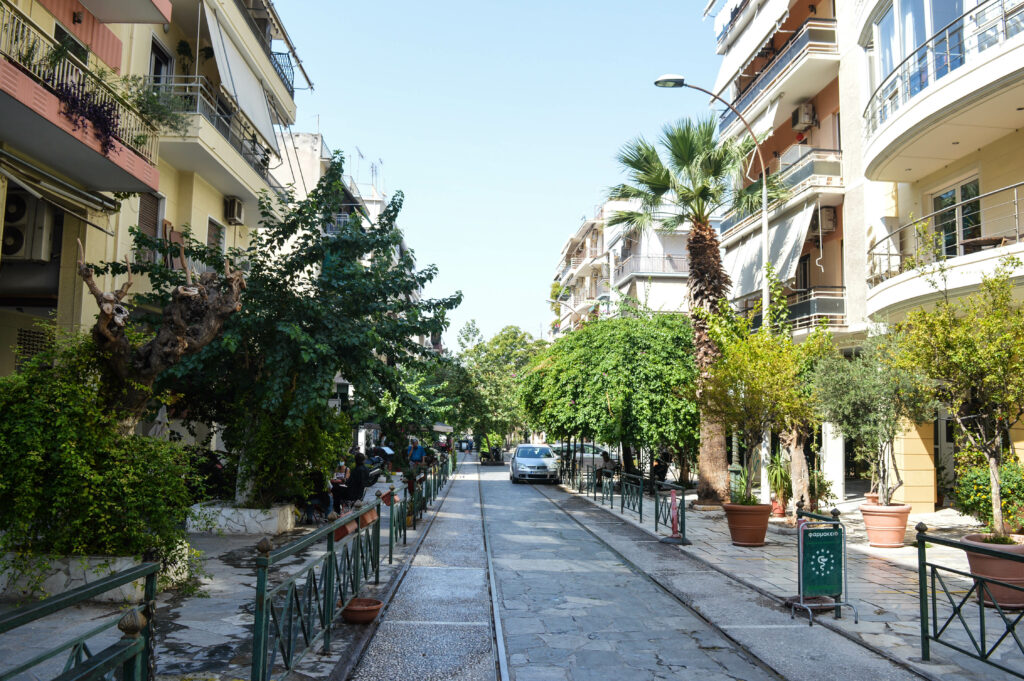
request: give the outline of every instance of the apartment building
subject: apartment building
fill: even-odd
[[[1024,0],[879,0],[792,2],[785,0],[730,0],[713,6],[719,53],[724,57],[714,91],[739,110],[762,140],[771,173],[780,173],[790,198],[770,208],[770,256],[787,288],[792,320],[798,330],[825,320],[841,345],[855,346],[873,323],[890,323],[940,295],[913,264],[946,258],[950,291],[968,296],[1004,255],[1021,253],[1018,199],[1024,185]],[[939,417],[934,422],[911,427],[896,443],[896,459],[905,483],[895,496],[920,511],[934,510],[939,468],[952,471],[951,427]],[[726,215],[721,236],[726,266],[735,281],[732,295],[741,308],[750,306],[760,285],[759,216]],[[823,457],[826,471],[840,491],[848,465],[840,438],[826,436]],[[747,134],[734,113],[723,113],[720,132],[727,137]]]
[[[129,228],[172,239],[183,231],[222,249],[247,245],[250,232],[260,224],[259,196],[280,196],[269,169],[281,162],[275,127],[295,121],[295,73],[305,74],[271,0],[0,0],[0,196],[6,195],[0,263],[0,373],[14,370],[13,345],[30,352],[42,339],[34,327],[38,318],[54,318],[63,329],[88,326],[97,310],[76,274],[77,240],[83,242],[87,262],[153,257],[134,251]],[[132,90],[156,93],[149,99],[177,113],[185,130],[172,133],[154,125],[148,113],[133,104]],[[109,277],[97,283],[109,291],[122,283]],[[121,82],[121,76],[136,77],[133,83]]]
[[[682,230],[669,233],[656,230],[641,231],[624,229],[622,225],[607,225],[614,212],[632,209],[631,203],[624,201],[609,201],[595,208],[593,217],[584,219],[580,227],[564,244],[551,291],[557,296],[558,318],[552,325],[552,337],[557,337],[580,326],[585,321],[621,314],[622,306],[636,303],[653,311],[676,312],[688,310],[686,232]]]

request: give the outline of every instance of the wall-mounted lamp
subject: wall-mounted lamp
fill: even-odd
[[[170,24],[165,22],[162,26],[163,31],[165,34],[169,33],[170,29]]]

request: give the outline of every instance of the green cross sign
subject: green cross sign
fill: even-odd
[[[802,531],[803,549],[800,575],[801,581],[800,590],[803,596],[840,596],[843,588],[843,554],[844,528],[838,524],[834,526],[806,529]]]

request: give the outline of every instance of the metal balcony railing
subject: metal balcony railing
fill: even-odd
[[[941,261],[949,261],[987,249],[1018,243],[1022,233],[1022,204],[1024,200],[1024,181],[952,204],[901,226],[879,240],[868,250],[868,286],[874,286],[904,272]]]
[[[808,189],[840,188],[844,186],[842,174],[842,154],[841,150],[816,148],[800,145],[793,145],[778,157],[770,160],[768,166],[771,174],[779,174],[780,181],[789,191],[787,201]],[[720,233],[724,234],[740,224],[756,218],[760,213],[741,213],[731,210],[719,224]],[[760,185],[759,181],[752,184],[753,190],[759,190]],[[774,204],[768,208],[773,209]]]
[[[732,103],[733,107],[743,113],[759,95],[775,84],[788,67],[800,57],[810,53],[839,55],[836,34],[836,20],[809,19],[801,27],[779,50],[777,54],[763,67],[761,72]],[[731,109],[726,109],[721,115],[719,129],[724,130],[738,118]]]
[[[665,256],[631,256],[619,263],[615,269],[615,281],[619,282],[626,277],[635,274],[688,274],[688,260],[686,255],[667,255]]]
[[[793,330],[805,329],[815,327],[823,323],[830,328],[834,328],[846,326],[845,300],[845,286],[815,286],[810,288],[794,290],[787,295],[788,314],[787,319]],[[744,316],[751,317],[751,327],[755,329],[760,327],[762,317],[760,313],[754,314],[758,307],[751,306],[740,309],[739,313]]]
[[[264,180],[270,183],[269,166],[271,150],[260,141],[255,128],[238,106],[233,97],[224,89],[216,86],[204,76],[165,76],[157,79],[150,78],[148,82],[151,87],[173,97],[167,98],[179,103],[181,112],[202,114],[229,142]]]
[[[294,70],[289,53],[276,53],[272,51],[270,38],[266,30],[260,28],[253,14],[254,9],[247,6],[243,0],[234,0],[237,6],[276,72],[286,87],[290,95],[294,96]],[[267,0],[255,0],[267,7],[268,14],[273,5]]]
[[[865,136],[871,136],[908,101],[953,71],[965,65],[990,48],[1024,32],[1024,0],[987,0],[978,4],[927,39],[889,73],[873,92],[863,114]]]
[[[107,109],[112,112],[109,117],[113,122],[111,136],[152,164],[156,162],[159,139],[158,131],[151,123],[106,82],[71,54],[59,55],[59,43],[7,0],[0,0],[0,53],[63,101],[65,97],[88,98],[90,107]]]

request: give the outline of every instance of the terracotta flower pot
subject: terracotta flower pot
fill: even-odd
[[[345,621],[352,624],[365,624],[371,622],[375,619],[382,607],[382,601],[368,598],[353,598],[349,603],[342,611],[342,616]]]
[[[390,507],[394,498],[395,492],[391,490],[381,496],[381,500],[385,505]]]
[[[334,540],[338,541],[351,534],[356,532],[358,527],[357,521],[353,520],[337,528],[334,533]]]
[[[1024,588],[1024,563],[968,552],[967,557],[971,574],[996,580]],[[989,593],[980,592],[986,606],[993,606],[993,598],[1001,608],[1020,609],[1024,608],[1024,592],[993,584],[985,584]],[[1024,535],[1008,535],[1016,544],[998,544],[988,543],[983,540],[991,536],[987,534],[970,534],[962,538],[962,543],[1018,556],[1024,556]]]
[[[364,528],[370,525],[374,521],[378,518],[378,513],[376,508],[365,513],[359,517],[359,524],[360,528]]]
[[[904,504],[892,504],[888,505],[872,504],[863,504],[858,507],[862,514],[870,546],[882,548],[898,548],[904,546],[904,539],[911,506]]]
[[[786,517],[786,510],[784,505],[777,500],[773,499],[771,505],[771,516],[777,518]]]
[[[723,503],[722,507],[726,514],[730,533],[733,544],[739,546],[760,546],[764,545],[771,508],[771,504],[761,504],[747,505],[727,503]]]
[[[866,492],[865,495],[866,503],[870,505],[878,505],[879,499],[879,493],[875,492]]]

